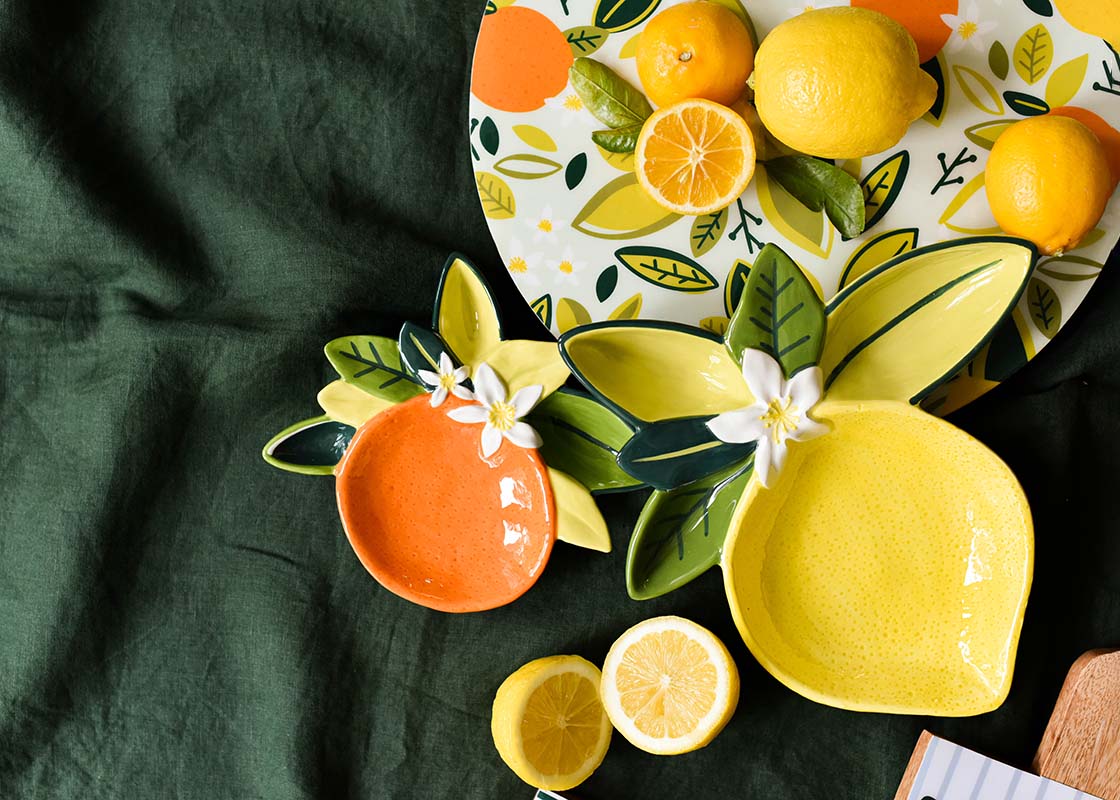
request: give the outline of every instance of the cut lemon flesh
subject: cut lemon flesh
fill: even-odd
[[[554,656],[529,662],[507,678],[499,688],[494,702],[491,727],[495,744],[502,759],[522,780],[535,787],[550,790],[570,789],[586,780],[601,763],[608,749],[612,729],[599,697],[600,672],[594,665],[577,656]]]
[[[749,127],[743,118],[728,108],[706,100],[690,99],[658,110],[645,122],[635,150],[635,170],[640,184],[658,204],[679,214],[696,215],[716,212],[728,206],[743,192],[754,174],[756,159],[755,143]]]
[[[613,644],[604,663],[602,687],[603,704],[614,726],[635,746],[650,753],[668,755],[692,751],[708,744],[730,719],[737,705],[739,690],[738,673],[727,649],[712,633],[692,622],[678,617],[667,616],[650,619],[631,628]]]

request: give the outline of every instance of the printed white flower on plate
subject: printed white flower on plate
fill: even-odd
[[[811,418],[809,413],[822,397],[822,374],[819,366],[803,369],[786,382],[778,362],[766,353],[752,348],[743,352],[742,373],[755,402],[749,407],[720,414],[708,422],[707,427],[722,442],[740,444],[757,442],[754,470],[763,486],[768,488],[785,463],[789,441],[806,441],[827,433],[829,427]]]
[[[581,99],[575,91],[569,87],[559,94],[544,101],[545,107],[558,111],[556,118],[560,120],[562,128],[567,128],[574,124],[580,124],[592,127],[601,127],[596,119],[587,111]]]
[[[530,255],[519,239],[514,238],[509,241],[509,246],[506,252],[506,265],[509,272],[518,285],[535,286],[540,284],[540,278],[535,268],[541,259],[541,254],[535,253]]]
[[[473,377],[476,403],[448,411],[448,416],[459,423],[472,424],[485,423],[481,436],[481,447],[483,456],[488,458],[498,451],[504,438],[521,448],[539,448],[543,442],[538,433],[527,423],[521,421],[532,409],[541,398],[544,387],[540,385],[526,386],[514,394],[512,398],[507,398],[507,388],[495,371],[486,363],[481,363],[476,369]]]
[[[788,9],[788,13],[791,17],[799,15],[806,12],[827,8],[845,6],[849,4],[843,0],[807,0]]]
[[[473,400],[475,395],[461,384],[469,377],[469,370],[465,365],[455,368],[451,359],[446,352],[441,352],[439,357],[438,374],[428,370],[418,370],[417,374],[424,383],[433,388],[430,403],[432,407],[438,407],[445,401],[449,393],[465,400]]]
[[[970,0],[968,7],[962,12],[956,15],[945,14],[941,15],[941,20],[953,31],[946,46],[950,53],[958,52],[967,45],[980,52],[985,52],[987,47],[985,36],[995,30],[998,25],[995,21],[980,21],[978,7],[975,0]]]
[[[546,266],[551,271],[555,271],[555,276],[558,281],[563,284],[578,283],[579,277],[586,266],[586,262],[575,259],[571,246],[566,246],[559,258],[546,260]]]
[[[533,243],[556,243],[558,239],[557,233],[565,227],[566,223],[555,218],[551,205],[544,207],[540,213],[539,217],[526,217],[526,223],[534,232]]]

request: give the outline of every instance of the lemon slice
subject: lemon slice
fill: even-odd
[[[650,753],[668,755],[689,752],[707,745],[733,716],[739,697],[739,677],[736,667],[723,643],[705,628],[681,617],[665,616],[647,620],[629,629],[612,645],[603,667],[602,696],[604,706],[615,728],[636,747]]]
[[[644,122],[635,150],[635,172],[640,184],[658,204],[679,214],[698,215],[719,211],[731,204],[745,189],[754,174],[756,159],[755,145],[751,131],[743,117],[724,106],[703,99],[690,99],[658,110]]]
[[[508,677],[498,689],[493,706],[491,728],[494,741],[502,760],[526,783],[541,789],[562,791],[576,786],[588,778],[601,763],[608,749],[612,729],[599,697],[601,673],[593,664],[578,656],[563,655],[544,658],[527,663]]]

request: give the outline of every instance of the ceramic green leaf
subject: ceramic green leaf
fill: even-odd
[[[445,352],[457,368],[460,364],[448,345],[435,333],[411,322],[405,322],[397,339],[402,362],[407,370],[419,380],[418,371],[423,370],[438,373],[440,354]]]
[[[679,588],[719,563],[723,544],[734,512],[742,497],[753,470],[753,457],[743,463],[734,465],[704,479],[671,491],[655,491],[648,500],[638,520],[628,548],[626,568],[627,591],[632,598],[638,600],[652,599]]]
[[[355,431],[353,427],[333,420],[326,416],[322,416],[301,421],[281,431],[266,444],[262,452],[265,461],[278,468],[295,473],[315,475],[329,475],[342,457]]]
[[[735,361],[741,360],[744,348],[758,349],[774,357],[781,365],[786,376],[791,377],[800,370],[817,363],[824,343],[825,317],[823,305],[812,285],[795,262],[775,245],[769,244],[763,248],[751,269],[743,295],[732,316],[725,338],[727,347]]]
[[[641,486],[641,482],[626,474],[617,464],[617,455],[632,435],[630,427],[605,406],[584,394],[562,389],[546,397],[529,415],[528,422],[541,436],[545,442],[539,451],[549,467],[568,474],[595,493],[629,489]]]
[[[754,444],[728,444],[718,440],[705,424],[712,417],[702,416],[656,422],[641,427],[619,453],[619,464],[628,474],[657,489],[669,490],[700,479],[747,459],[754,450]]]
[[[453,255],[446,264],[439,284],[432,327],[450,347],[453,355],[463,363],[475,367],[502,339],[500,317],[488,285],[474,266],[462,256]]]
[[[362,389],[372,395],[395,402],[401,402],[422,393],[424,389],[419,382],[403,365],[397,343],[391,339],[378,336],[349,336],[333,340],[324,347],[327,358],[343,380]]]

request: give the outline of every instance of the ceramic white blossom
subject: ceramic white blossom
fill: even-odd
[[[515,393],[512,398],[507,398],[507,388],[495,371],[485,362],[479,365],[474,374],[474,383],[476,404],[461,407],[448,412],[448,416],[459,423],[472,424],[485,423],[481,437],[482,455],[488,459],[500,448],[503,438],[522,448],[539,448],[542,443],[541,437],[528,423],[521,421],[533,408],[542,397],[543,387],[539,385],[526,386]]]
[[[789,440],[806,441],[827,433],[829,427],[809,417],[809,413],[822,397],[822,374],[819,367],[809,367],[800,371],[787,381],[778,362],[760,350],[748,349],[743,352],[742,374],[756,403],[746,408],[722,413],[708,422],[707,426],[718,439],[727,443],[741,444],[756,441],[755,473],[763,486],[769,487],[785,462]]]
[[[439,374],[426,370],[418,370],[417,374],[420,379],[433,388],[430,400],[431,407],[439,407],[446,399],[449,393],[465,400],[474,400],[474,394],[462,385],[469,375],[469,368],[462,366],[455,368],[453,362],[446,352],[441,352],[439,359]]]

